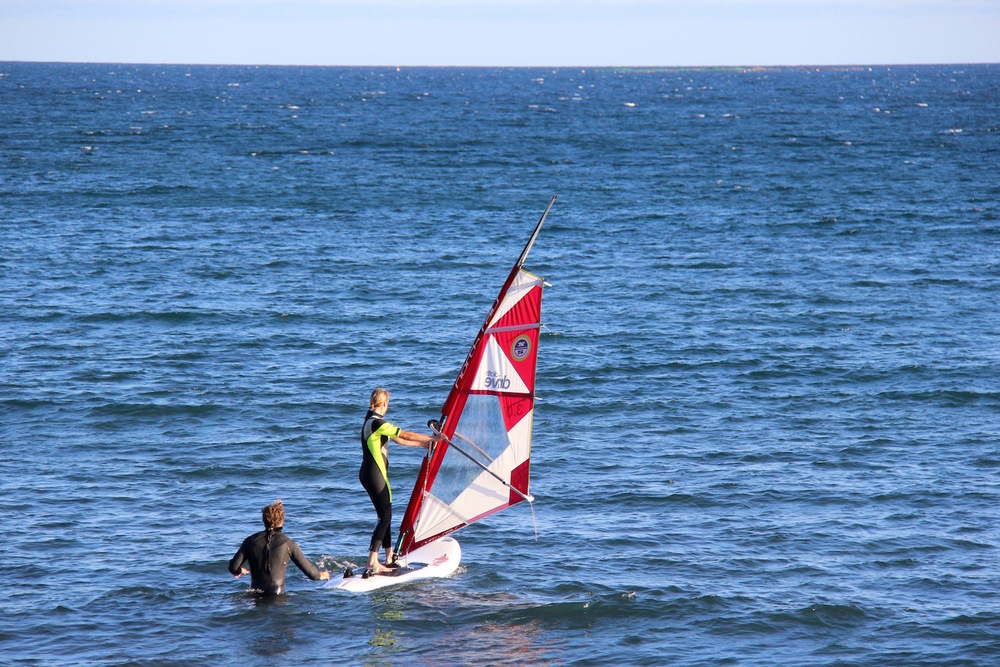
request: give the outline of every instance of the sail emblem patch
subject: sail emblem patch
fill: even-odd
[[[522,361],[527,358],[531,351],[531,339],[526,335],[521,335],[512,342],[511,349],[511,356],[517,361]]]

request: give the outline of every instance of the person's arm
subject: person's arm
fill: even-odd
[[[314,564],[305,557],[298,545],[294,541],[290,541],[289,546],[291,558],[298,568],[308,577],[312,580],[329,580],[330,575],[328,571],[317,568]]]
[[[243,575],[249,574],[249,570],[241,567],[245,559],[244,551],[245,541],[243,544],[230,561],[228,568],[231,574],[238,578]]]
[[[429,436],[419,433],[400,429],[398,436],[391,439],[401,445],[415,447],[427,448],[440,437],[436,436]]]

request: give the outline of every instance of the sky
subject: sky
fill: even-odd
[[[0,61],[114,62],[121,63],[429,66],[632,66],[636,67],[1000,63],[1000,0],[269,0],[0,0]]]

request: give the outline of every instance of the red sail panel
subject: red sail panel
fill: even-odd
[[[526,495],[528,491],[528,485],[530,461],[526,461],[511,471],[511,486]],[[520,494],[510,491],[508,504],[512,505],[523,500]]]

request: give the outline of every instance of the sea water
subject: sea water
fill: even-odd
[[[687,665],[994,665],[1000,659],[1000,71],[993,65],[756,69],[412,69],[91,65],[0,63],[0,504],[3,517],[0,663],[33,665],[462,664]],[[453,577],[363,596],[325,590],[290,568],[286,597],[259,601],[225,567],[242,539],[260,528],[260,508],[280,497],[287,508],[286,532],[333,575],[362,563],[376,516],[358,480],[361,426],[371,389],[382,384],[393,393],[388,418],[412,431],[434,418],[503,279],[553,192],[559,196],[526,265],[547,280],[537,374],[531,491],[535,498],[458,533],[464,563]],[[397,527],[421,454],[393,445],[389,457]]]

